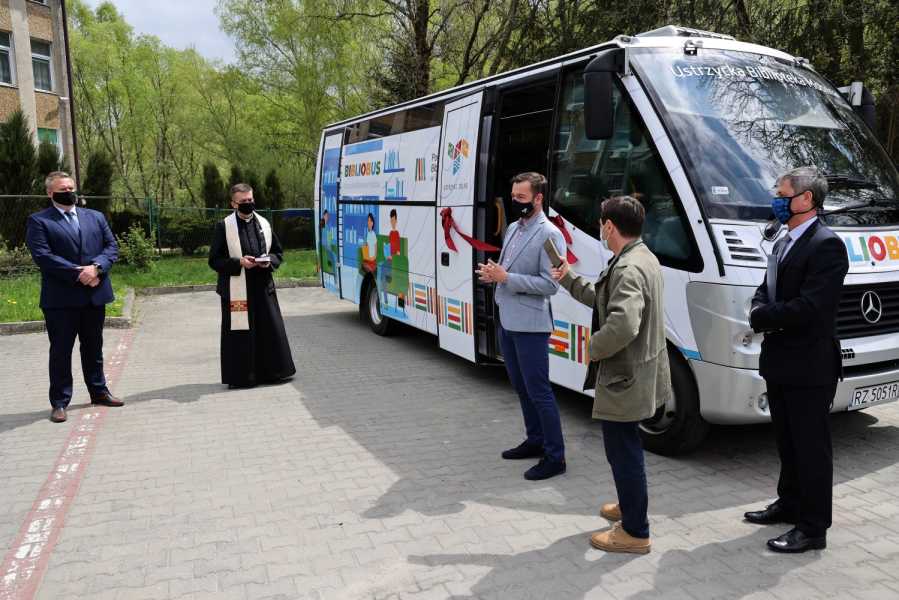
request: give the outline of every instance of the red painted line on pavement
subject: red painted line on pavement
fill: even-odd
[[[108,407],[92,405],[88,408],[77,412],[77,419],[58,457],[0,568],[0,600],[29,600],[34,597],[49,562],[50,556],[63,528],[66,515],[78,491],[96,444],[97,437],[103,425]],[[117,384],[122,372],[133,337],[133,330],[127,330],[123,335],[105,369],[107,384],[111,389]]]

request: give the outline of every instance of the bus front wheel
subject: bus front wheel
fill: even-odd
[[[374,333],[381,336],[387,336],[391,334],[392,330],[392,321],[381,313],[380,306],[380,299],[377,286],[371,278],[367,278],[363,286],[360,305],[360,315],[363,321],[367,322]]]
[[[677,349],[669,345],[668,352],[673,392],[673,400],[659,408],[653,417],[640,423],[641,435],[645,449],[659,455],[671,456],[686,453],[698,447],[707,435],[710,426],[700,415],[698,390],[692,373],[686,360]]]

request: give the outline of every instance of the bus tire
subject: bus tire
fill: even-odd
[[[692,372],[686,360],[677,349],[668,344],[668,353],[675,403],[675,409],[672,414],[666,406],[661,407],[653,417],[640,423],[640,431],[645,449],[658,455],[671,456],[688,453],[698,447],[708,434],[709,425],[702,417],[700,411],[698,389]]]
[[[393,328],[393,321],[381,313],[380,308],[380,300],[377,286],[370,276],[364,280],[361,296],[360,307],[360,316],[364,322],[366,322],[374,333],[380,336],[387,336],[391,335]]]

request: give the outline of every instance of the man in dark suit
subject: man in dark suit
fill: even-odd
[[[777,500],[763,510],[747,512],[744,519],[757,524],[789,523],[795,526],[789,532],[767,542],[772,551],[793,553],[826,548],[826,531],[831,526],[833,463],[829,416],[838,380],[842,373],[840,345],[836,335],[836,318],[844,278],[848,270],[848,259],[843,241],[816,217],[828,190],[826,179],[813,167],[801,167],[782,176],[777,183],[777,197],[771,202],[775,216],[788,226],[788,233],[775,243],[765,278],[755,294],[750,311],[750,324],[754,331],[764,333],[758,370],[766,382],[768,400],[781,464]]]
[[[35,262],[40,269],[42,281],[40,299],[50,343],[50,358],[49,362],[51,421],[62,422],[67,420],[66,409],[72,398],[71,356],[76,335],[79,339],[83,375],[93,404],[121,407],[124,403],[110,394],[104,374],[102,350],[105,305],[114,299],[108,272],[119,255],[117,245],[103,213],[81,207],[76,209],[75,183],[66,172],[52,172],[45,178],[45,186],[53,206],[28,217],[26,241]]]

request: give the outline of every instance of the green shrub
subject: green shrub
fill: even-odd
[[[278,219],[274,227],[284,248],[296,249],[300,248],[307,249],[315,248],[315,243],[313,223],[309,219],[302,217],[295,218],[282,218]]]
[[[149,216],[146,211],[137,209],[132,207],[128,207],[123,210],[112,211],[110,215],[109,222],[110,227],[115,234],[123,233],[130,231],[132,227],[138,226],[145,232],[149,232]],[[94,208],[91,198],[89,200],[88,208]]]
[[[132,266],[141,271],[148,271],[152,269],[155,252],[154,238],[152,234],[148,237],[141,226],[137,224],[133,224],[125,234],[118,238],[119,252],[119,256],[122,263]]]
[[[0,239],[0,277],[18,275],[25,273],[36,272],[38,269],[34,263],[29,250],[25,244],[8,247]]]
[[[201,248],[210,244],[215,221],[201,213],[182,212],[171,217],[164,217],[161,224],[163,246],[181,248],[183,255],[192,255]]]

